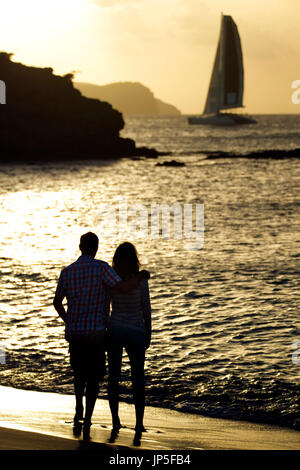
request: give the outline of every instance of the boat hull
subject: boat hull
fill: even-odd
[[[188,123],[192,125],[203,125],[224,126],[233,126],[247,124],[255,124],[256,122],[254,119],[248,116],[240,114],[226,113],[219,113],[221,114],[210,115],[206,115],[190,117],[188,119]]]

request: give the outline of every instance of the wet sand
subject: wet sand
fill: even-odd
[[[134,406],[124,403],[120,403],[120,418],[123,425],[114,443],[109,442],[111,431],[111,422],[108,401],[97,399],[91,430],[91,441],[85,441],[80,437],[76,439],[73,435],[72,421],[74,412],[74,397],[70,395],[29,391],[0,386],[0,449],[12,450],[17,449],[73,450],[78,449],[96,449],[109,453],[118,450],[131,453],[140,450],[251,450],[300,450],[300,432],[275,426],[263,425],[246,422],[202,417],[203,416],[187,414],[161,408],[147,407],[144,422],[147,432],[143,433],[140,446],[134,446]]]

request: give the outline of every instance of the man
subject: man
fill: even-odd
[[[79,247],[82,253],[78,260],[62,270],[59,279],[53,303],[56,310],[65,323],[65,338],[69,342],[70,360],[74,376],[74,386],[76,401],[76,407],[74,419],[74,434],[81,435],[83,416],[83,395],[86,394],[86,405],[83,430],[84,438],[89,438],[91,419],[99,390],[99,382],[105,376],[105,359],[104,338],[106,323],[109,313],[109,297],[107,288],[112,288],[121,293],[125,293],[137,287],[140,281],[145,278],[149,278],[149,273],[143,270],[136,276],[127,281],[122,281],[115,271],[106,262],[94,259],[98,249],[99,238],[92,231],[81,236]],[[67,313],[63,304],[65,296],[67,300]]]

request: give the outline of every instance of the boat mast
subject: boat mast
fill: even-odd
[[[209,87],[206,101],[204,109],[203,114],[215,114],[219,112],[222,103],[221,99],[224,92],[224,87],[222,82],[224,78],[224,49],[223,42],[224,30],[223,25],[224,21],[223,19],[224,15],[221,12],[221,25],[219,37],[213,68]]]

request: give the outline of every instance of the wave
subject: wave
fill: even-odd
[[[275,159],[296,158],[300,158],[300,148],[290,149],[280,149],[264,149],[248,152],[242,153],[222,151],[208,150],[202,149],[189,151],[169,152],[168,155],[185,156],[203,155],[203,158],[208,159],[233,158],[241,158],[264,159]]]
[[[233,374],[222,376],[216,372],[202,372],[189,370],[188,374],[184,367],[175,370],[169,367],[164,368],[161,374],[153,374],[146,369],[146,405],[166,408],[206,416],[264,423],[291,427],[300,414],[300,385],[277,379],[269,379],[258,377],[249,379]],[[25,389],[49,392],[73,394],[72,375],[68,362],[61,362],[57,356],[44,356],[39,352],[33,351],[29,354],[10,355],[10,363],[8,367],[0,366],[0,384]],[[129,370],[125,370],[122,374],[122,381],[120,387],[120,399],[125,402],[132,403],[132,390]],[[107,399],[106,383],[100,386],[99,398]]]

